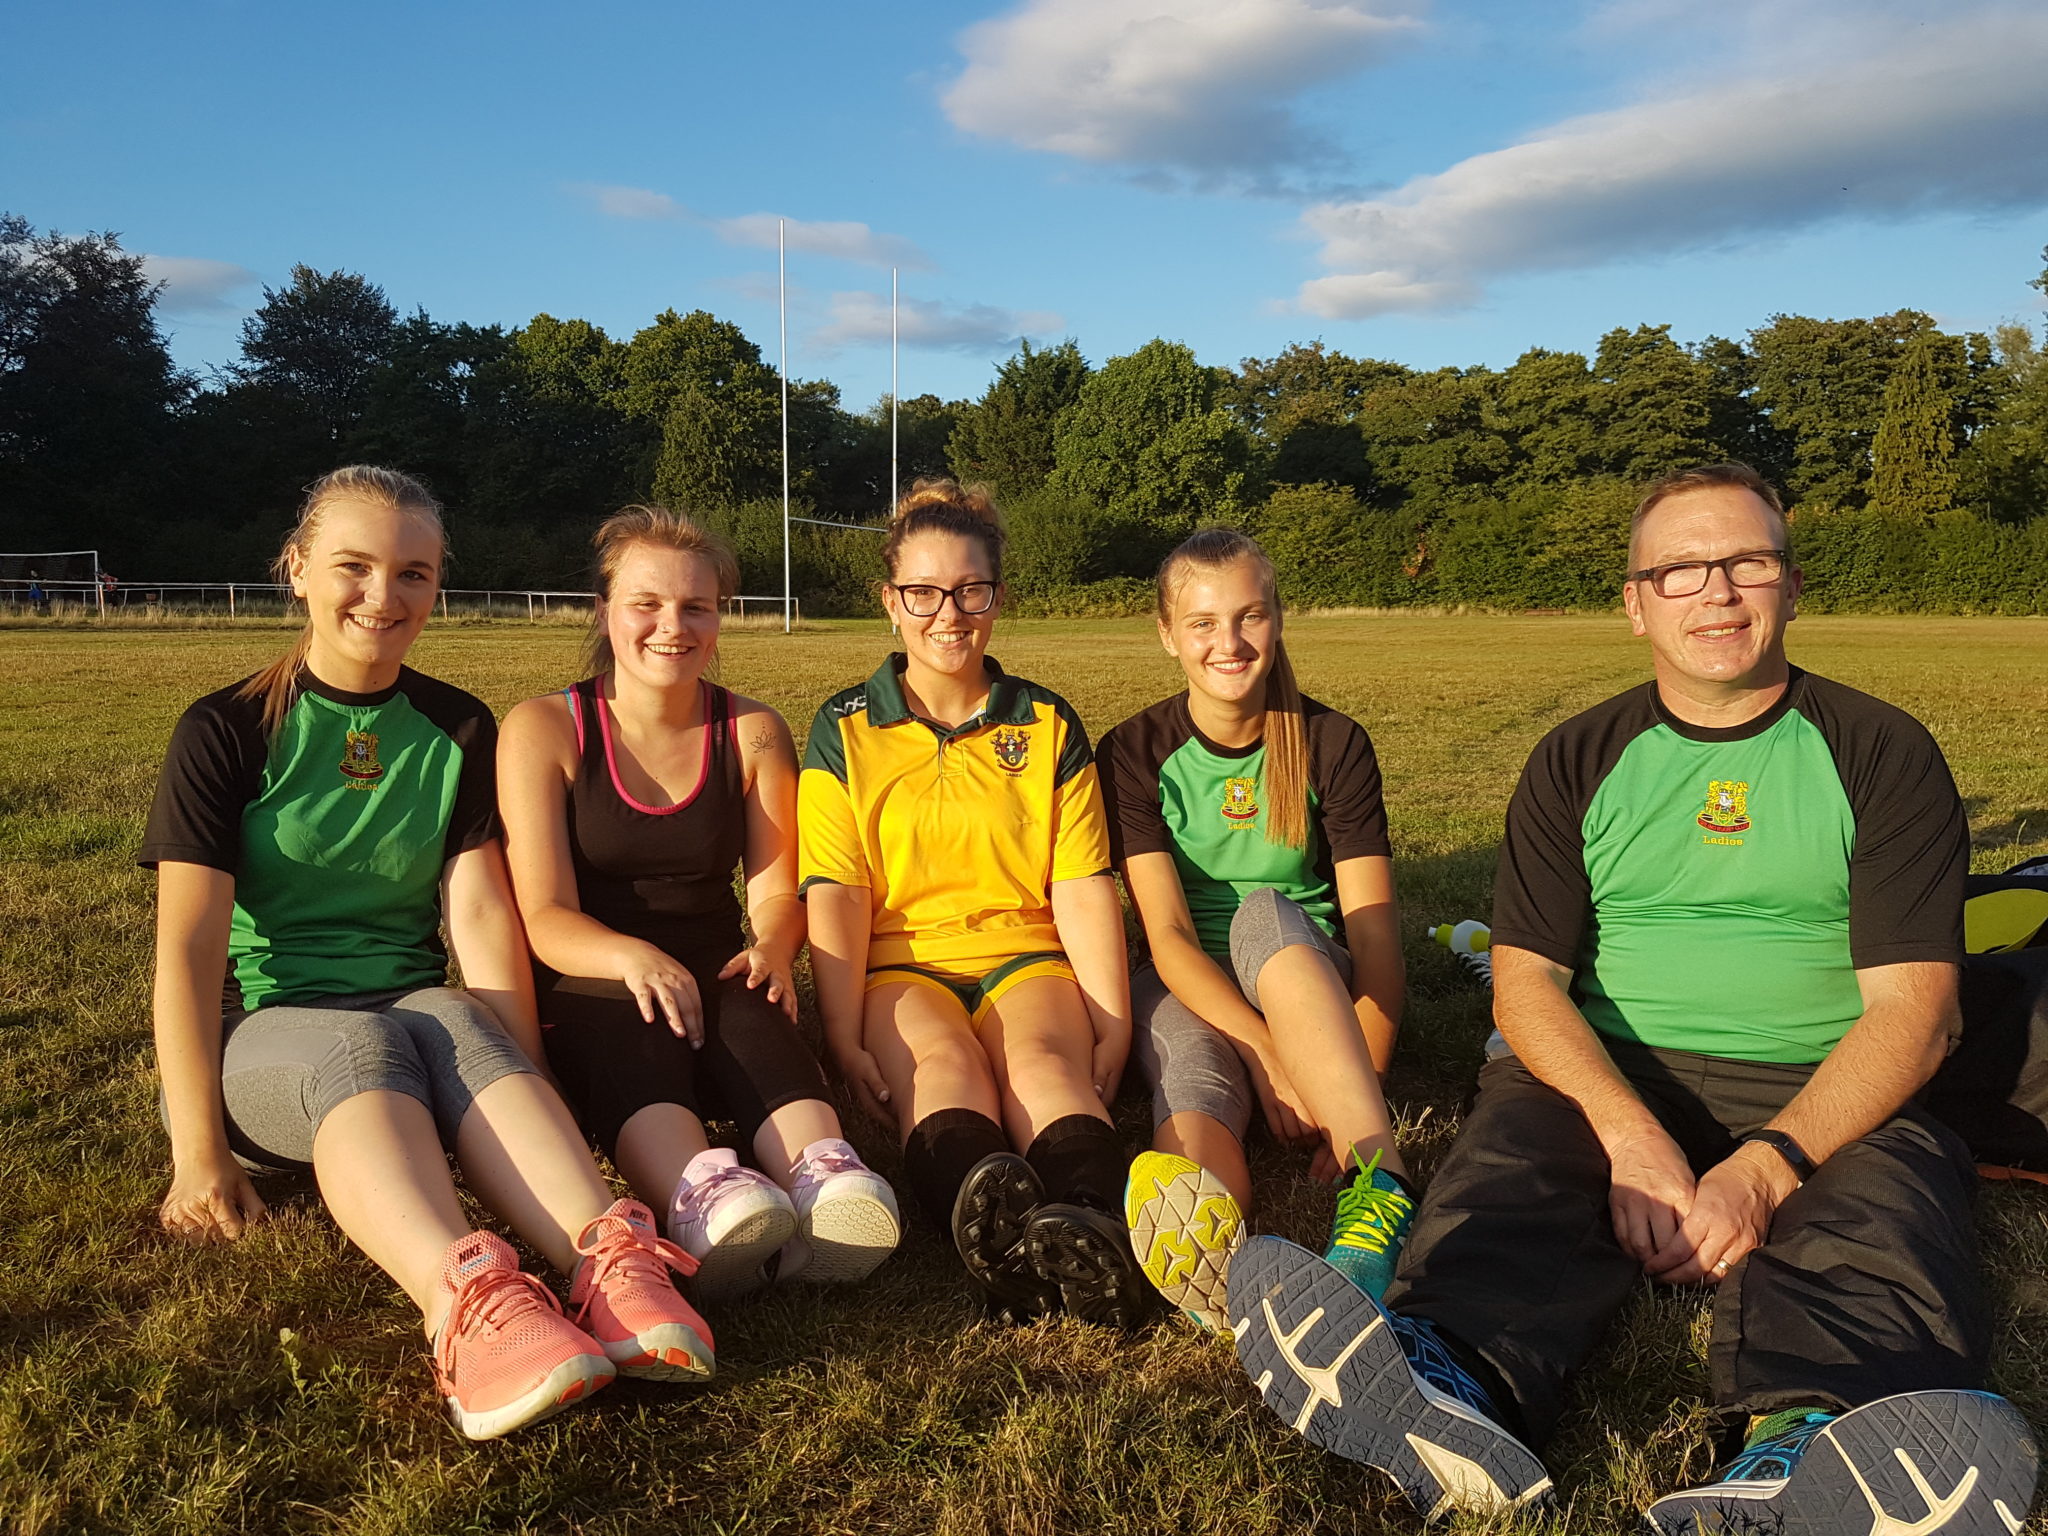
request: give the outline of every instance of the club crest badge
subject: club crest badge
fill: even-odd
[[[1028,767],[1030,740],[1029,732],[1019,728],[1005,727],[994,732],[992,743],[998,765],[1008,773],[1019,774]]]
[[[1747,799],[1751,785],[1746,781],[1717,781],[1710,781],[1707,792],[1705,808],[1697,819],[1697,824],[1710,832],[1726,835],[1744,832],[1750,829],[1752,824],[1747,812]]]
[[[340,773],[352,782],[352,787],[368,787],[381,778],[386,771],[378,756],[378,738],[375,733],[352,731],[346,733],[345,754],[339,765]]]
[[[1220,808],[1222,816],[1229,822],[1243,824],[1256,819],[1260,810],[1257,798],[1257,779],[1250,777],[1234,777],[1225,780],[1223,801]]]

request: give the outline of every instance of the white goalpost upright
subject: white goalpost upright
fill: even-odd
[[[898,364],[898,268],[891,267],[891,388],[890,397],[891,471],[885,512],[892,514],[900,491],[900,474],[898,466],[898,411],[900,394]]]
[[[783,572],[783,614],[786,635],[792,631],[791,604],[790,473],[789,458],[787,344],[785,220],[778,219],[778,298],[780,345],[782,496]]]
[[[791,510],[789,449],[786,242],[786,220],[778,218],[778,310],[781,416],[783,584],[782,602],[785,634],[791,633],[794,599],[792,583],[791,524],[797,522],[850,531],[866,531],[886,534],[886,528],[794,515]],[[891,267],[891,303],[890,480],[887,511],[894,512],[898,480],[898,402],[899,384],[898,269]]]

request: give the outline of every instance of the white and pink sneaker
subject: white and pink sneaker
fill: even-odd
[[[764,1284],[763,1264],[795,1236],[799,1220],[788,1196],[767,1176],[739,1164],[735,1150],[713,1147],[690,1161],[671,1198],[667,1224],[671,1240],[699,1262],[692,1290],[699,1301],[715,1301],[740,1294]]]
[[[813,1283],[845,1283],[863,1280],[896,1249],[901,1235],[900,1214],[891,1185],[865,1165],[850,1144],[840,1138],[826,1138],[805,1147],[792,1167],[795,1184],[793,1199],[799,1235],[785,1251],[777,1278],[799,1277]]]

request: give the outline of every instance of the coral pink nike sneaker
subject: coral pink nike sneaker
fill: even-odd
[[[474,1232],[449,1245],[439,1285],[451,1295],[450,1307],[433,1341],[432,1362],[438,1388],[459,1431],[472,1440],[496,1438],[578,1402],[613,1379],[617,1368],[593,1339],[565,1317],[560,1302],[539,1279],[522,1271],[512,1248],[492,1233]]]
[[[575,1245],[583,1257],[572,1280],[571,1297],[576,1322],[588,1331],[621,1375],[658,1380],[702,1381],[714,1371],[713,1336],[705,1321],[678,1292],[669,1271],[688,1277],[697,1270],[697,1261],[676,1245],[658,1237],[652,1212],[637,1200],[619,1200],[585,1227]]]

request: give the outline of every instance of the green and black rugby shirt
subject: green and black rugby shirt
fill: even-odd
[[[393,688],[370,694],[346,694],[302,672],[296,700],[273,738],[264,739],[260,700],[237,697],[241,683],[199,699],[180,718],[159,780],[139,860],[147,868],[165,862],[193,863],[229,872],[235,879],[226,1006],[242,1009],[443,984],[448,964],[440,938],[440,877],[447,860],[499,837],[494,776],[496,724],[485,704],[463,691],[403,667]]]
[[[1305,697],[1303,713],[1309,760],[1309,840],[1302,850],[1266,840],[1263,740],[1243,748],[1226,747],[1205,736],[1192,721],[1185,690],[1133,716],[1105,734],[1096,751],[1109,811],[1112,851],[1119,868],[1135,853],[1171,853],[1202,948],[1228,968],[1230,923],[1247,893],[1273,887],[1300,904],[1325,932],[1342,942],[1344,935],[1335,891],[1335,862],[1390,853],[1379,769],[1370,740],[1361,725],[1340,712]]]
[[[1759,718],[1731,728],[1701,728],[1673,718],[1647,683],[1560,724],[1534,748],[1510,805],[1494,897],[1493,943],[1530,950],[1574,971],[1573,998],[1592,1027],[1613,1038],[1737,1059],[1809,1064],[1821,1060],[1863,1012],[1856,970],[1906,962],[1960,962],[1968,828],[1948,766],[1928,730],[1899,708],[1794,667],[1785,695]]]

